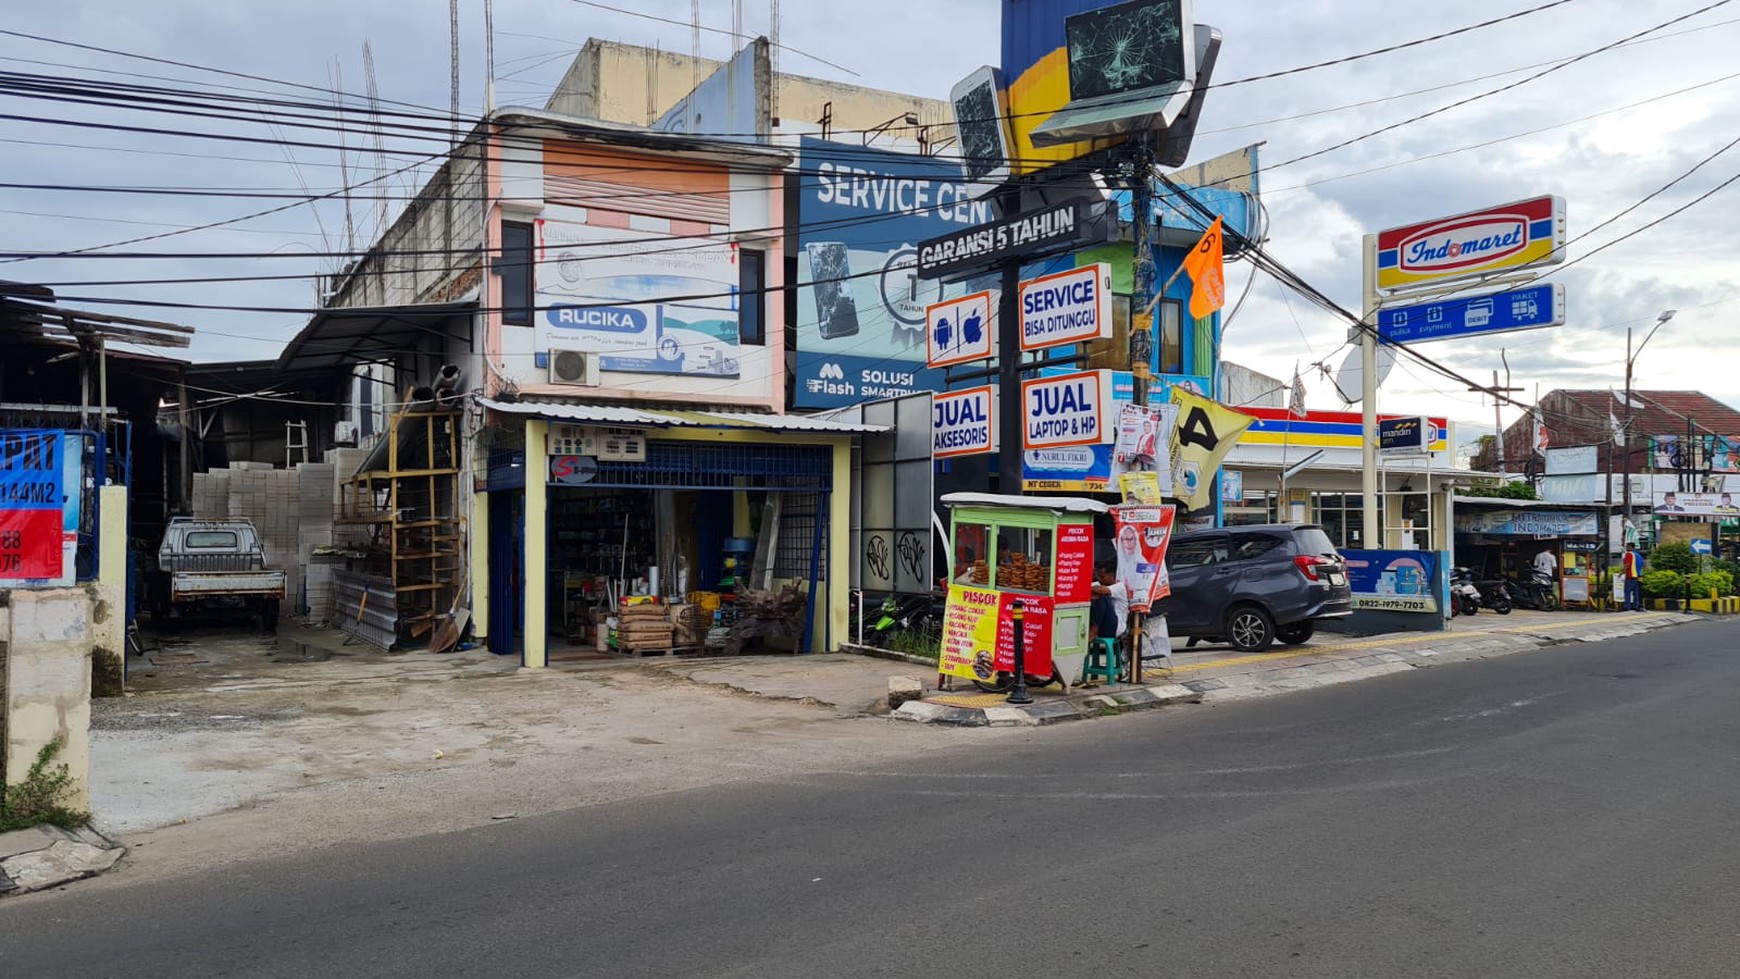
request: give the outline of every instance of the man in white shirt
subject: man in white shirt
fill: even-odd
[[[1117,564],[1113,562],[1101,562],[1096,567],[1096,580],[1092,587],[1093,598],[1090,613],[1090,638],[1109,637],[1115,638],[1123,635],[1127,628],[1129,613],[1129,595],[1127,587],[1117,574]]]
[[[1537,575],[1556,582],[1559,568],[1557,559],[1552,550],[1541,550],[1534,559],[1534,567]]]

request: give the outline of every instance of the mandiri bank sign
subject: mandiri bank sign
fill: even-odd
[[[1546,196],[1383,231],[1377,234],[1377,288],[1388,291],[1562,262],[1565,254],[1565,203],[1562,197]]]

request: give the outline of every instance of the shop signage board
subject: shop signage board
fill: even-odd
[[[1544,452],[1544,474],[1550,476],[1592,474],[1600,471],[1599,447],[1594,445],[1551,447]]]
[[[1221,475],[1221,499],[1223,503],[1240,504],[1244,499],[1244,486],[1243,475],[1241,471],[1223,469]]]
[[[739,374],[739,313],[737,294],[742,282],[735,243],[695,237],[668,236],[649,246],[645,231],[589,225],[585,209],[551,204],[537,223],[535,350],[574,349],[599,352],[602,371],[737,378]]]
[[[1558,196],[1544,196],[1382,231],[1377,234],[1377,289],[1388,291],[1559,263],[1564,257],[1565,231],[1565,201]]]
[[[1024,668],[1028,674],[1045,675],[1051,673],[1052,625],[1053,600],[1046,596],[1024,596],[1004,591],[951,583],[948,591],[940,647],[939,672],[946,675],[991,681],[997,672],[1013,672],[1013,601],[1023,602]]]
[[[1057,604],[1077,604],[1092,602],[1094,536],[1092,526],[1087,524],[1065,524],[1057,528],[1053,592]]]
[[[0,430],[0,587],[39,587],[71,584],[74,576],[79,506],[78,500],[81,466],[78,456],[68,452],[69,442],[64,432],[49,430]]]
[[[567,486],[588,484],[597,478],[598,462],[596,458],[576,455],[561,455],[548,457],[549,470],[548,483]]]
[[[1379,420],[1378,427],[1379,453],[1385,456],[1419,456],[1429,454],[1429,444],[1434,433],[1429,420],[1423,417],[1403,417]]]
[[[942,458],[989,453],[997,451],[996,422],[996,395],[994,387],[988,385],[935,395],[932,400],[932,457]]]
[[[1022,382],[1023,448],[1029,450],[1109,443],[1113,435],[1112,426],[1106,424],[1111,402],[1111,371],[1100,370],[1064,375],[1060,377],[1027,379]]]
[[[797,276],[797,306],[794,408],[829,408],[944,389],[943,371],[927,366],[926,307],[974,291],[964,284],[918,278],[918,243],[992,220],[990,203],[976,200],[956,161],[843,143],[804,137],[799,146]]]
[[[997,348],[997,308],[991,291],[982,291],[954,299],[931,304],[926,309],[927,364],[933,368],[984,360],[994,356]]]
[[[1735,503],[1736,496],[1732,493],[1697,493],[1668,491],[1653,494],[1653,510],[1657,515],[1740,516],[1740,506]]]
[[[1593,511],[1559,511],[1524,509],[1470,509],[1458,507],[1455,523],[1457,532],[1499,536],[1543,537],[1596,536],[1599,532],[1599,521]]]
[[[1242,444],[1296,448],[1347,449],[1360,450],[1364,443],[1361,414],[1357,412],[1310,410],[1302,417],[1294,416],[1285,408],[1241,407],[1240,410],[1257,418],[1241,439]],[[1449,445],[1448,418],[1431,416],[1428,421],[1432,431],[1430,449],[1434,452],[1448,451]],[[1380,421],[1401,416],[1380,415]]]
[[[1113,440],[1093,445],[1024,451],[1023,488],[1029,491],[1118,492],[1121,474],[1138,470],[1146,463],[1118,461],[1115,440],[1118,428],[1113,424]],[[1211,389],[1210,379],[1198,375],[1162,374],[1153,376],[1150,382],[1150,406],[1166,401],[1174,387],[1201,394]],[[1132,373],[1125,371],[1111,371],[1111,412],[1134,404],[1134,385]],[[1169,431],[1177,409],[1168,402],[1157,406],[1162,414],[1162,432]],[[1056,378],[1070,373],[1067,369],[1050,368],[1041,370],[1039,377]],[[1159,475],[1164,481],[1164,491],[1170,493],[1172,474],[1168,471]]]
[[[1428,613],[1438,613],[1440,609],[1437,594],[1439,552],[1410,550],[1366,550],[1348,549],[1341,552],[1345,561],[1355,609]]]
[[[1097,263],[1020,282],[1019,292],[1021,316],[1021,345],[1023,352],[1110,338],[1113,334],[1111,268],[1108,263]]]
[[[1079,198],[954,231],[918,243],[916,274],[922,279],[951,278],[990,270],[1013,261],[1025,263],[1109,242],[1112,223],[1101,212],[1108,212],[1108,205]]]
[[[1546,284],[1487,295],[1457,298],[1412,305],[1383,308],[1378,313],[1379,336],[1392,343],[1419,342],[1488,334],[1529,330],[1563,325],[1566,320],[1566,292],[1563,284]]]

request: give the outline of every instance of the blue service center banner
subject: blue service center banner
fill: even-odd
[[[944,388],[944,371],[926,367],[925,309],[930,304],[984,289],[986,280],[946,283],[916,278],[917,243],[994,219],[989,202],[974,199],[958,162],[806,137],[801,141],[798,190],[797,331],[794,404],[801,408],[826,408]]]

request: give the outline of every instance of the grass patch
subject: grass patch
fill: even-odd
[[[933,661],[940,660],[940,632],[928,630],[907,629],[899,631],[890,638],[888,648],[893,651]]]
[[[73,779],[66,763],[51,766],[51,761],[64,745],[64,737],[57,737],[43,747],[22,781],[4,788],[3,798],[0,802],[0,833],[46,824],[72,830],[87,825],[91,813],[73,809],[63,804],[62,800],[73,787]]]

